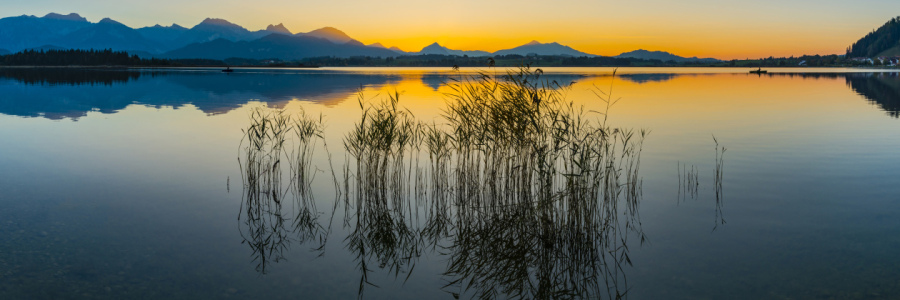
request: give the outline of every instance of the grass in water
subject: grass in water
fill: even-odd
[[[324,246],[325,231],[318,221],[319,213],[315,206],[310,187],[313,171],[311,165],[311,159],[317,140],[321,138],[323,127],[321,119],[316,120],[302,113],[298,117],[291,116],[281,110],[259,107],[252,110],[250,115],[251,125],[243,130],[244,136],[241,142],[238,160],[241,169],[243,188],[241,212],[238,218],[241,222],[240,231],[244,241],[252,249],[257,271],[265,274],[268,263],[282,261],[284,252],[290,245],[291,241],[298,240],[302,243],[311,240],[317,240]],[[284,182],[285,173],[283,167],[287,163],[288,181]]]
[[[347,193],[345,224],[353,229],[346,239],[347,248],[357,254],[357,262],[362,275],[359,288],[360,298],[366,285],[375,285],[368,281],[367,275],[370,271],[369,262],[373,260],[382,268],[387,268],[397,276],[401,272],[412,274],[406,267],[413,265],[409,262],[420,254],[417,231],[409,216],[416,207],[409,197],[412,186],[410,177],[413,169],[410,162],[420,143],[421,128],[411,113],[398,107],[399,95],[395,93],[385,101],[372,105],[366,103],[364,96],[360,94],[359,101],[362,112],[360,120],[344,140],[345,151],[354,159],[345,168],[345,181]],[[356,197],[351,201],[349,197],[351,193]],[[354,179],[351,189],[351,172]]]
[[[605,119],[593,118],[580,107],[563,99],[568,87],[541,79],[542,70],[526,68],[500,75],[481,74],[451,82],[443,124],[425,125],[417,122],[409,111],[399,108],[396,93],[383,102],[368,105],[361,100],[362,117],[344,143],[349,157],[344,189],[348,191],[345,224],[354,230],[346,241],[347,248],[356,253],[361,272],[360,295],[368,280],[371,259],[394,274],[410,273],[423,248],[439,246],[448,261],[445,290],[455,296],[469,294],[482,298],[509,297],[518,298],[623,297],[627,288],[624,267],[629,264],[628,242],[632,236],[644,241],[638,210],[641,196],[640,159],[642,141],[647,133],[606,126]],[[428,161],[425,167],[419,165],[420,157]]]
[[[564,99],[569,86],[542,79],[543,71],[526,67],[514,72],[461,76],[448,83],[447,105],[441,120],[425,125],[400,106],[397,92],[382,100],[367,100],[360,94],[360,118],[342,140],[346,155],[341,183],[332,167],[338,203],[344,203],[344,226],[350,231],[343,244],[355,255],[360,274],[359,297],[367,286],[376,286],[368,275],[378,268],[408,279],[421,255],[439,254],[447,264],[443,276],[448,282],[442,289],[456,297],[503,298],[624,298],[627,294],[626,266],[630,265],[629,247],[634,239],[645,242],[639,215],[642,181],[639,173],[642,144],[647,132],[607,126],[606,115],[614,103],[610,90],[596,93],[606,103],[604,112],[590,112]],[[244,132],[240,159],[244,188],[240,232],[253,251],[258,270],[264,273],[268,261],[279,261],[292,241],[318,241],[321,250],[329,231],[320,225],[311,187],[314,177],[312,155],[322,134],[322,122],[303,114],[292,116],[282,111],[260,108],[251,112],[251,124]],[[293,211],[282,207],[292,202]]]
[[[724,201],[723,186],[724,164],[724,154],[726,150],[725,146],[720,146],[718,141],[713,135],[713,139],[715,143],[715,154],[716,152],[715,160],[716,164],[715,169],[714,180],[716,207],[715,211],[716,211],[715,225],[713,230],[717,229],[719,225],[724,225],[726,222],[723,215]]]

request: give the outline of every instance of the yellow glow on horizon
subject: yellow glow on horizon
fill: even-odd
[[[378,42],[388,47],[395,46],[405,51],[414,52],[436,42],[447,48],[458,50],[481,50],[490,52],[517,47],[534,40],[544,43],[556,42],[586,53],[607,56],[612,56],[639,49],[668,52],[685,57],[712,57],[722,59],[736,59],[814,55],[843,54],[847,46],[854,42],[863,34],[852,30],[834,31],[824,33],[807,30],[782,30],[780,35],[772,35],[770,31],[758,30],[748,30],[740,32],[721,30],[711,28],[694,30],[687,32],[661,32],[657,35],[644,35],[641,29],[631,29],[619,35],[590,32],[582,32],[561,30],[555,33],[550,30],[543,32],[511,32],[500,35],[496,32],[468,32],[460,31],[453,34],[400,33],[380,35],[376,32],[359,35],[347,32],[366,44]]]

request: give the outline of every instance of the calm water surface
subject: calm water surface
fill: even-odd
[[[444,83],[472,75],[479,70],[417,69],[324,69],[308,70],[237,69],[232,75],[213,70],[82,70],[0,69],[0,299],[240,298],[443,299],[478,296],[485,288],[458,282],[490,279],[496,282],[536,282],[546,270],[530,268],[492,271],[469,278],[449,270],[460,255],[455,242],[466,237],[458,231],[433,243],[423,242],[429,203],[416,202],[407,209],[411,233],[390,232],[412,240],[386,243],[382,237],[365,237],[368,247],[353,247],[359,207],[336,201],[335,179],[342,181],[350,160],[342,142],[361,117],[360,96],[364,102],[380,101],[397,92],[400,104],[422,122],[441,125],[451,90]],[[634,299],[775,299],[836,298],[895,299],[900,297],[900,110],[900,80],[897,73],[834,69],[783,69],[761,76],[746,74],[744,69],[619,69],[614,79],[609,68],[546,68],[542,78],[571,86],[563,91],[567,99],[585,107],[588,116],[601,119],[606,106],[593,92],[610,92],[619,101],[609,109],[608,125],[651,131],[643,141],[639,174],[642,179],[639,218],[646,241],[630,238],[627,243],[630,265],[623,263],[614,288]],[[288,225],[261,228],[274,236],[262,252],[254,246],[246,216],[246,179],[242,178],[244,132],[251,124],[251,113],[265,107],[322,117],[326,127],[312,157],[313,229],[295,229],[296,217],[284,217]],[[505,243],[477,235],[500,250],[470,253],[478,261],[508,260],[514,265],[532,265],[503,256]],[[501,284],[495,286],[497,299],[508,297]],[[285,206],[285,215],[298,209]]]

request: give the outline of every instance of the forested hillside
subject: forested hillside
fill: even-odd
[[[0,65],[9,66],[90,66],[113,65],[120,66],[163,65],[168,64],[168,60],[150,59],[142,59],[135,55],[130,55],[126,52],[122,51],[104,50],[76,50],[58,50],[42,51],[28,50],[18,53],[0,56]]]
[[[890,56],[900,56],[900,16],[889,21],[879,28],[868,34],[848,48],[847,53],[847,57],[867,57]]]

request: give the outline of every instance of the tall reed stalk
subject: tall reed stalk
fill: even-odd
[[[717,229],[719,225],[723,225],[726,223],[723,212],[724,204],[723,184],[724,168],[724,154],[727,149],[723,146],[720,146],[717,139],[713,135],[713,139],[715,143],[715,150],[716,152],[715,157],[716,161],[714,180],[716,205],[715,224],[713,230]]]

